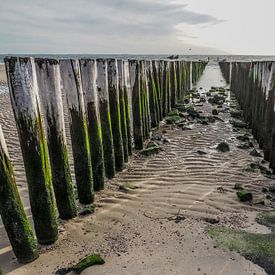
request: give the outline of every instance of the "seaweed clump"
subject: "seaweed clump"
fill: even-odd
[[[105,263],[104,259],[98,254],[93,254],[91,255],[86,257],[79,262],[75,265],[67,268],[62,268],[56,271],[56,275],[64,275],[72,271],[73,271],[77,274],[82,274],[80,273],[89,267],[90,267],[94,265],[101,265]]]
[[[212,227],[208,229],[208,234],[216,241],[219,246],[224,248],[228,248],[239,253],[247,259],[264,268],[268,275],[275,274],[275,212],[266,212],[268,213],[259,214],[255,221],[270,228],[272,232],[267,234],[250,233],[243,231],[230,229],[223,227]]]

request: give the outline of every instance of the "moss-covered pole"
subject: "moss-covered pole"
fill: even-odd
[[[75,175],[78,194],[79,202],[83,204],[88,204],[92,203],[94,199],[93,178],[91,160],[90,147],[87,127],[86,116],[84,101],[81,78],[79,60],[60,60],[60,69],[64,92],[66,99],[69,112],[69,118],[72,147],[73,154]]]
[[[60,78],[59,61],[52,59],[41,59],[37,58],[35,60],[39,92],[41,100],[41,104],[44,115],[47,137],[47,141],[51,165],[52,177],[57,206],[59,213],[60,219],[69,219],[75,217],[77,213],[72,180],[68,158],[67,145],[66,146],[65,127],[61,90],[60,83]]]
[[[129,64],[128,60],[124,60],[126,61],[123,61],[123,79],[124,77],[123,83],[124,95],[125,109],[125,113],[127,125],[127,130],[128,150],[128,154],[130,155],[132,154],[133,142],[133,132],[132,113],[132,106],[131,101],[132,103],[132,98],[130,84],[129,65]]]
[[[176,62],[174,61],[171,62],[170,75],[170,79],[171,95],[171,108],[175,108],[176,104],[177,96],[178,92],[177,91],[177,83],[176,66]]]
[[[115,165],[116,171],[122,171],[124,166],[124,156],[123,143],[121,127],[121,123],[120,106],[119,98],[118,75],[118,67],[116,59],[108,59],[108,85],[109,103],[111,120],[114,149],[115,157]]]
[[[97,74],[98,72],[97,79],[97,92],[99,108],[100,117],[102,133],[103,151],[104,161],[105,173],[106,177],[110,178],[114,177],[115,173],[115,164],[114,147],[112,131],[112,127],[111,120],[109,103],[108,86],[108,77],[107,64],[107,60],[101,59],[97,59]]]
[[[148,79],[146,67],[146,62],[145,60],[141,60],[141,69],[142,67],[141,74],[141,85],[142,103],[143,122],[144,128],[143,126],[144,132],[144,137],[147,138],[149,137],[150,131],[150,120],[149,109],[148,90]]]
[[[140,65],[139,61],[135,60],[129,60],[130,82],[130,86],[132,97],[132,110],[133,122],[133,126],[134,144],[136,149],[142,149],[143,147],[143,135],[142,114],[141,92],[140,81]]]
[[[166,78],[167,100],[167,112],[170,112],[171,110],[171,61],[167,61],[167,68],[166,66],[167,73]]]
[[[29,221],[24,210],[19,194],[17,187],[11,162],[9,157],[7,148],[3,134],[1,126],[0,127],[0,214],[11,244],[14,252],[19,262],[23,263],[27,263],[32,261],[38,258],[37,244]]]
[[[92,162],[93,178],[94,190],[97,191],[104,189],[104,161],[103,154],[102,135],[100,119],[99,117],[97,92],[96,83],[97,74],[96,61],[92,59],[81,59],[80,62],[81,77],[82,81],[82,86],[84,97],[85,109],[87,116],[87,125],[89,137],[91,157]]]
[[[154,83],[155,83],[156,95],[156,119],[157,123],[159,123],[161,119],[161,112],[160,105],[161,107],[160,90],[160,82],[158,70],[159,70],[159,61],[157,60],[153,60],[152,66]]]
[[[38,94],[38,88],[34,62],[33,58],[26,58],[10,57],[5,59],[6,68],[10,92],[11,101],[17,126],[24,162],[29,192],[30,203],[32,212],[36,235],[39,243],[44,244],[50,244],[55,242],[58,237],[58,231],[56,205],[53,192],[49,158],[48,153],[48,149],[44,132],[43,123],[40,111],[40,100]]]
[[[121,123],[121,130],[123,143],[124,157],[124,162],[128,162],[128,144],[127,115],[128,117],[127,110],[128,106],[127,93],[125,82],[125,78],[124,73],[125,73],[124,68],[124,61],[122,60],[118,60],[118,78],[119,98],[120,113]]]
[[[193,63],[194,62],[190,61],[189,77],[190,77],[189,83],[190,87],[188,88],[193,89],[193,73],[192,75],[193,69]]]
[[[177,100],[181,100],[183,99],[182,96],[182,61],[178,60],[177,62],[176,60],[177,68],[176,66],[177,80],[178,92],[177,96]]]
[[[153,75],[153,71],[152,62],[153,61],[150,60],[146,61],[146,67],[147,73],[148,87],[149,101],[150,115],[151,123],[150,127],[156,127],[158,123],[157,120],[157,114],[156,112],[157,110],[156,106],[157,102],[156,87]]]

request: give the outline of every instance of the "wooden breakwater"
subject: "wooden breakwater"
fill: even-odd
[[[230,63],[224,62],[220,63],[220,67],[227,82],[231,84],[231,90],[235,95],[243,111],[244,118],[248,122],[254,136],[258,141],[261,149],[263,149],[265,160],[270,162],[270,166],[275,172],[275,84],[275,62],[269,61],[263,61],[259,62],[234,62]]]
[[[193,62],[181,60],[127,60],[105,59],[72,59],[61,60],[42,58],[20,57],[7,57],[5,62],[11,101],[17,127],[24,162],[35,234],[34,233],[26,216],[16,185],[16,181],[3,134],[0,127],[0,214],[15,254],[20,262],[28,262],[38,258],[37,244],[53,244],[58,238],[58,218],[69,220],[77,215],[77,202],[86,205],[92,204],[96,191],[103,189],[105,178],[113,178],[116,172],[122,171],[134,149],[142,149],[144,141],[149,138],[151,129],[157,127],[160,121],[184,98],[185,94],[199,78],[206,66],[206,62]],[[64,117],[65,109],[68,114],[74,165],[75,182],[73,182],[68,159],[68,153]]]

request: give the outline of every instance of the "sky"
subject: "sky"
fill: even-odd
[[[275,43],[274,24],[275,0],[269,0],[132,0],[4,0],[0,0],[0,53],[49,53],[110,54],[114,53],[131,54],[230,54],[263,55],[275,55]]]

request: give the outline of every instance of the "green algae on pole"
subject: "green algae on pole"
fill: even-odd
[[[37,242],[36,241],[29,221],[24,210],[19,193],[17,188],[12,165],[9,156],[3,133],[0,125],[0,214],[11,244],[14,252],[17,258],[20,263],[27,263],[32,261],[38,258]],[[0,272],[1,275],[1,269]]]
[[[135,60],[129,60],[130,83],[130,86],[132,98],[132,105],[133,127],[133,132],[135,149],[143,149],[143,135],[142,114],[141,94],[140,71],[141,70],[139,61]]]
[[[75,175],[78,194],[79,202],[83,204],[89,204],[93,202],[94,198],[93,179],[91,159],[89,140],[86,120],[86,116],[80,71],[79,60],[61,60],[60,63],[61,76],[63,85],[64,93],[66,97],[70,120],[70,127]]]
[[[115,165],[116,171],[122,171],[124,166],[124,154],[122,134],[121,127],[121,121],[120,106],[119,97],[118,74],[118,67],[116,59],[108,59],[108,85],[109,103],[111,120],[113,140],[115,157]]]
[[[156,91],[156,86],[154,80],[153,74],[152,61],[146,61],[146,66],[148,86],[149,102],[150,111],[151,123],[150,127],[156,127],[157,125],[157,121],[156,106],[157,102]]]
[[[145,139],[148,138],[149,138],[150,130],[150,124],[149,109],[148,90],[148,84],[146,68],[145,69],[146,64],[144,60],[140,60],[140,66],[141,70],[140,77],[141,85],[140,83],[141,91],[141,97],[142,109],[143,129],[143,134]]]
[[[124,65],[124,61],[122,60],[118,60],[118,78],[119,98],[120,113],[121,121],[121,130],[123,143],[124,157],[124,161],[128,163],[128,156],[129,152],[128,143],[127,116],[128,108],[128,99],[127,101],[125,100],[127,95],[124,94],[128,92],[125,88],[125,79],[124,72],[125,74]]]
[[[104,160],[105,174],[107,178],[113,178],[115,174],[115,162],[114,149],[111,120],[109,104],[108,83],[107,60],[101,59],[96,59],[97,65],[97,92],[100,116],[102,133],[103,151]]]
[[[171,97],[171,107],[172,109],[175,108],[176,104],[177,95],[178,93],[177,88],[178,90],[177,83],[176,65],[176,63],[177,62],[173,61],[171,63],[170,73],[170,77]]]
[[[90,145],[91,155],[93,174],[94,190],[97,191],[104,189],[104,164],[103,151],[102,138],[101,125],[98,110],[98,105],[96,82],[97,72],[96,65],[96,61],[91,59],[81,59],[80,62],[82,82],[82,86],[84,95],[84,99],[88,122],[88,129]]]
[[[29,192],[30,203],[37,239],[40,244],[52,244],[58,239],[58,231],[56,205],[54,197],[50,167],[50,163],[47,145],[43,127],[43,122],[40,111],[40,100],[38,94],[38,88],[35,70],[35,66],[33,58],[24,58],[10,57],[5,59],[11,101],[17,126],[24,162]]]
[[[153,60],[152,65],[152,69],[153,79],[155,84],[156,94],[156,119],[157,123],[159,123],[161,119],[161,110],[160,93],[160,87],[159,70],[159,61],[157,60]]]
[[[38,84],[39,88],[39,94],[41,99],[41,103],[44,115],[47,137],[47,141],[51,165],[52,177],[53,184],[58,211],[61,219],[71,219],[77,215],[77,211],[72,180],[68,158],[68,154],[65,133],[65,124],[64,119],[62,98],[61,94],[59,62],[53,59],[42,59],[35,59]]]

